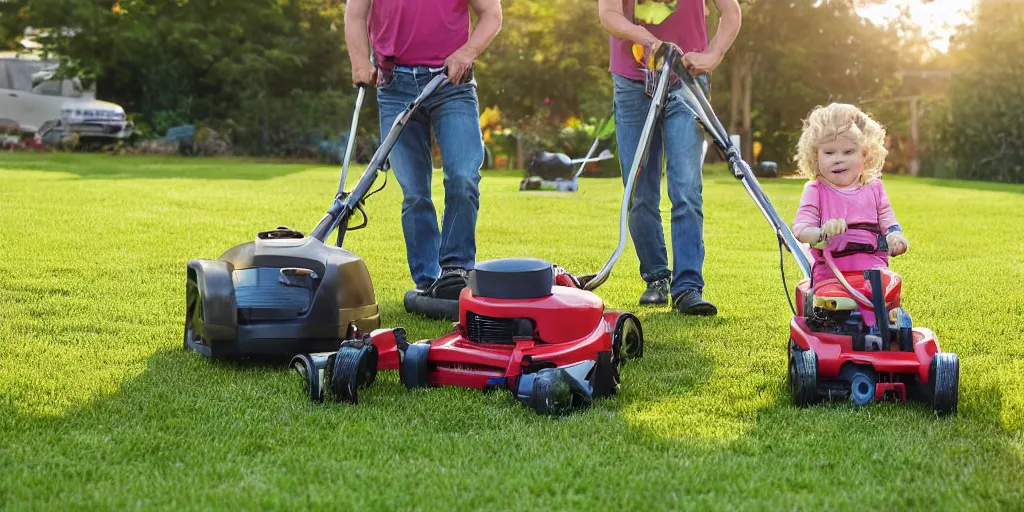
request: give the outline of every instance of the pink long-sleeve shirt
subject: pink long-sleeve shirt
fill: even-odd
[[[858,183],[845,188],[839,188],[818,177],[808,182],[803,191],[793,225],[795,235],[809,227],[820,227],[830,219],[845,219],[847,224],[876,224],[880,233],[885,234],[891,227],[899,225],[881,180],[875,179],[865,184]],[[839,271],[849,272],[888,267],[888,256],[880,253],[858,253],[834,259]],[[852,229],[829,240],[829,247],[836,251],[842,250],[849,243],[864,243],[874,246],[877,242],[877,234],[861,229]],[[825,265],[822,250],[811,248],[811,254],[815,260],[811,279],[816,284],[833,277],[831,270]]]

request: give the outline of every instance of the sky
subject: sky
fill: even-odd
[[[866,5],[857,8],[858,14],[874,22],[883,23],[897,16],[901,8],[909,9],[911,20],[923,28],[926,36],[930,38],[930,45],[943,53],[947,51],[949,38],[955,31],[955,25],[971,21],[969,14],[975,0],[934,0],[930,1],[922,0],[886,0],[881,3],[864,2]]]

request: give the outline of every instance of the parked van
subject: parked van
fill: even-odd
[[[41,60],[38,56],[30,53],[0,52],[0,120],[8,120],[18,124],[23,135],[32,135],[45,140],[60,140],[63,136],[77,133],[80,139],[107,139],[112,141],[127,138],[132,134],[134,127],[126,118],[123,108],[116,104],[95,99],[95,88],[84,89],[79,78],[65,79],[55,79],[58,62]]]

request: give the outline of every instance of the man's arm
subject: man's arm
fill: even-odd
[[[713,71],[720,63],[738,35],[741,25],[742,12],[737,0],[714,0],[717,8],[721,15],[718,28],[706,52],[692,52],[684,55],[683,60],[692,73],[703,73]]]
[[[622,0],[599,0],[599,17],[601,25],[609,34],[618,39],[628,40],[654,50],[661,42],[646,29],[629,21],[623,13]]]
[[[350,59],[353,85],[361,85],[376,86],[376,70],[370,60],[369,38],[367,24],[368,16],[371,0],[349,0],[346,5],[344,23],[345,39]]]
[[[469,0],[470,6],[479,19],[471,33],[468,41],[460,48],[446,59],[445,64],[448,68],[448,75],[452,83],[461,83],[469,77],[473,62],[484,52],[501,29],[502,21],[502,13],[500,0]]]

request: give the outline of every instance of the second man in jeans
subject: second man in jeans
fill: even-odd
[[[716,315],[718,308],[703,298],[704,282],[702,272],[704,257],[702,187],[703,132],[678,93],[670,93],[666,101],[662,124],[654,130],[647,159],[639,173],[629,214],[630,231],[640,263],[640,273],[647,286],[640,298],[640,304],[667,304],[671,295],[673,307],[683,314]],[[721,14],[721,22],[713,41],[707,42],[704,0],[599,0],[600,22],[610,35],[610,69],[614,83],[614,109],[618,150],[624,179],[628,176],[651,101],[648,85],[653,85],[631,51],[634,44],[642,46],[647,56],[667,40],[685,51],[683,61],[708,93],[708,75],[719,63],[739,32],[741,12],[737,0],[714,0]],[[662,163],[665,158],[671,211],[672,272],[669,268],[660,211]]]

